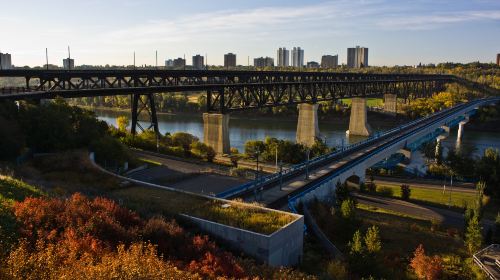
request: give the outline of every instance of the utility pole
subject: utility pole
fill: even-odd
[[[48,55],[48,48],[46,48],[46,69],[49,70]]]
[[[309,178],[309,162],[310,150],[311,149],[307,148],[306,153],[307,157],[306,166],[306,172],[305,179],[308,180]]]
[[[70,52],[70,48],[68,45],[68,70],[71,70],[71,57]]]

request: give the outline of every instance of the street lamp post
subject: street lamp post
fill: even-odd
[[[309,147],[306,151],[307,158],[306,165],[306,172],[305,179],[308,180],[309,178],[309,161],[310,151]]]
[[[281,160],[280,162],[279,170],[280,182],[280,190],[282,190],[283,178],[282,179],[283,173],[283,165]]]

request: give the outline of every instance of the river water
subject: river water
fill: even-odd
[[[275,120],[263,119],[252,119],[240,116],[231,117],[229,124],[230,142],[232,147],[237,148],[240,152],[244,152],[244,143],[249,140],[264,140],[266,136],[295,141],[296,131],[297,117],[292,117],[291,119],[279,118]],[[158,114],[159,128],[161,133],[169,132],[173,133],[181,131],[190,133],[203,140],[203,124],[202,115],[184,115]],[[328,145],[334,147],[338,147],[359,141],[365,139],[362,137],[348,137],[345,132],[348,129],[347,124],[332,123],[320,120],[319,127],[322,135]],[[466,124],[465,128],[463,138],[459,145],[466,146],[472,146],[476,148],[476,154],[480,156],[487,147],[492,147],[500,149],[500,128],[498,133],[487,132],[469,131]],[[116,126],[116,117],[127,114],[130,118],[130,113],[99,109],[95,111],[99,119],[106,121],[109,124]],[[452,129],[449,137],[442,141],[443,147],[447,148],[456,147],[457,127]],[[376,131],[385,129],[377,127]],[[148,124],[140,122],[143,126]],[[415,164],[421,164],[416,161]]]

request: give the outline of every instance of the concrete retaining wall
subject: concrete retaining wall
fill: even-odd
[[[195,224],[203,231],[222,240],[227,244],[233,248],[242,251],[258,260],[273,266],[290,266],[299,264],[302,260],[303,250],[304,217],[297,214],[298,218],[279,230],[269,235],[262,234],[221,224],[214,222],[183,214],[182,216]]]

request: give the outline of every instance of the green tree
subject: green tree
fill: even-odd
[[[337,205],[341,205],[343,201],[349,198],[350,196],[350,192],[346,183],[341,184],[339,180],[336,185],[335,192],[335,196]]]
[[[263,153],[266,147],[265,146],[264,142],[259,140],[249,140],[251,141],[247,141],[244,146],[245,152],[245,154],[249,157],[254,157],[258,154],[259,154]]]
[[[177,132],[172,135],[171,139],[174,146],[182,147],[183,148],[186,155],[190,154],[189,153],[191,148],[191,144],[199,140],[198,139],[198,138],[188,133],[184,132]]]
[[[360,230],[358,230],[354,233],[352,241],[349,242],[348,246],[350,249],[350,254],[353,255],[357,254],[360,255],[364,252],[363,242]]]
[[[481,228],[479,224],[479,220],[477,215],[474,215],[468,224],[465,235],[465,245],[468,251],[471,255],[478,251],[481,247],[482,245],[483,239],[481,231]]]
[[[368,228],[364,241],[365,241],[366,247],[368,253],[377,253],[381,251],[382,246],[381,242],[378,228],[375,226],[371,226],[373,227]]]
[[[402,184],[400,188],[401,188],[400,190],[401,198],[404,200],[409,200],[411,195],[411,189],[409,185],[407,184]]]
[[[340,208],[342,217],[346,219],[351,220],[355,219],[355,202],[351,199],[347,199],[343,201]]]

